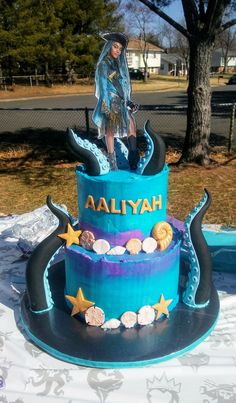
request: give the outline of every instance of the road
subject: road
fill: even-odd
[[[83,107],[94,108],[96,101],[95,95],[91,94],[89,95],[82,95],[60,96],[23,100],[16,100],[8,102],[0,101],[0,107],[9,108],[19,107],[32,108],[78,108]],[[136,103],[144,105],[186,105],[187,101],[187,95],[185,90],[179,90],[177,91],[155,92],[150,92],[134,93],[132,98]],[[223,86],[213,88],[212,102],[221,103],[236,102],[236,86],[233,85]]]
[[[64,131],[68,127],[75,127],[79,130],[85,127],[85,113],[76,111],[0,111],[0,132],[15,132],[26,128],[35,129],[41,129],[50,128]],[[169,138],[167,140],[179,141],[184,138],[186,125],[186,110],[173,112],[161,111],[139,111],[135,116],[138,129],[142,130],[145,121],[149,119],[154,130],[156,130],[162,135]],[[40,98],[36,99],[16,100],[8,102],[0,102],[0,108],[82,108],[87,107],[93,109],[96,103],[96,98],[92,93],[90,95],[56,96]],[[143,105],[175,105],[182,106],[187,104],[187,95],[186,91],[181,90],[177,91],[157,92],[152,92],[134,93],[132,99],[137,103]],[[212,133],[217,140],[218,144],[224,143],[229,135],[229,123],[231,107],[220,108],[223,113],[212,115]],[[212,96],[212,102],[219,104],[236,102],[236,86],[227,86],[214,88]],[[90,127],[94,128],[91,117],[93,113],[89,112]]]

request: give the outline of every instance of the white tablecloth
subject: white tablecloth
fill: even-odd
[[[214,330],[206,340],[188,354],[163,363],[141,368],[113,370],[86,368],[60,361],[50,356],[32,344],[26,335],[20,322],[19,307],[21,295],[25,287],[24,273],[27,261],[27,257],[23,253],[24,248],[19,240],[23,230],[28,231],[32,213],[20,216],[6,217],[0,218],[0,402],[19,403],[37,403],[43,401],[51,403],[55,401],[66,403],[105,402],[109,403],[134,402],[154,402],[159,403],[166,402],[195,403],[204,402],[231,403],[236,402],[236,274],[214,272],[214,281],[220,297],[221,307],[219,320]],[[43,227],[38,224],[38,239],[42,238]],[[36,221],[40,222],[42,212],[39,208],[36,213]],[[51,222],[52,226],[56,223]]]

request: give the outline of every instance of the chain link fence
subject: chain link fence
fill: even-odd
[[[78,132],[82,132],[86,134],[96,135],[96,128],[92,120],[93,108],[0,108],[0,135],[7,135],[7,133],[21,133],[25,130],[54,129],[52,130],[63,132],[69,127],[73,128]],[[185,106],[174,105],[170,106],[162,105],[143,105],[135,115],[135,117],[138,133],[141,137],[143,131],[143,127],[146,120],[150,120],[151,127],[163,137],[168,145],[181,147],[184,139],[187,119],[186,114],[187,110]],[[234,120],[235,116],[235,104],[230,103],[226,104],[216,104],[212,105],[212,114],[210,144],[213,146],[225,146],[230,153],[232,149],[236,144],[236,140]]]

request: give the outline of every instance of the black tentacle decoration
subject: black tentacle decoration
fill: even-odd
[[[191,212],[185,222],[186,233],[185,234],[185,241],[190,257],[190,269],[189,278],[187,282],[185,291],[183,295],[183,301],[188,305],[192,307],[198,307],[200,308],[204,306],[209,302],[211,290],[212,278],[212,264],[210,251],[202,231],[202,220],[211,203],[211,197],[209,192],[205,189],[205,195],[198,205]]]
[[[52,212],[59,220],[59,224],[55,231],[40,243],[35,249],[29,259],[26,270],[26,284],[30,307],[32,311],[39,312],[51,309],[54,303],[51,299],[51,295],[47,278],[47,273],[48,265],[53,256],[63,244],[64,240],[58,237],[58,234],[66,232],[67,226],[70,221],[70,219],[66,212],[54,205],[49,195],[47,198],[47,205]]]
[[[208,191],[205,189],[207,196],[207,201],[199,212],[193,220],[190,230],[192,240],[194,248],[196,252],[200,268],[200,282],[196,293],[195,300],[197,304],[202,304],[209,300],[210,296],[211,289],[212,275],[212,263],[210,251],[204,236],[202,232],[202,222],[203,218],[211,203],[211,197]]]
[[[159,134],[153,131],[153,130],[150,126],[150,121],[148,120],[144,126],[144,134],[147,140],[148,149],[144,157],[140,161],[137,172],[143,175],[154,175],[162,171],[165,163],[165,158],[166,148],[165,144],[163,140]]]
[[[72,129],[68,128],[67,133],[67,145],[70,151],[77,157],[79,161],[85,163],[85,170],[87,174],[92,176],[96,176],[108,173],[110,171],[110,167],[108,162],[106,158],[96,145],[92,143],[87,139],[83,140],[80,136],[76,135]]]

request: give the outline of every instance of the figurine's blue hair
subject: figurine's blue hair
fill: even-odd
[[[128,68],[126,56],[126,48],[123,47],[121,53],[119,57],[118,62],[120,73],[123,79],[123,87],[125,99],[130,99],[131,88]],[[99,79],[99,66],[109,53],[113,42],[112,40],[108,40],[104,45],[97,63],[96,71],[95,76],[96,84],[96,88],[95,95],[98,100],[100,96]]]

